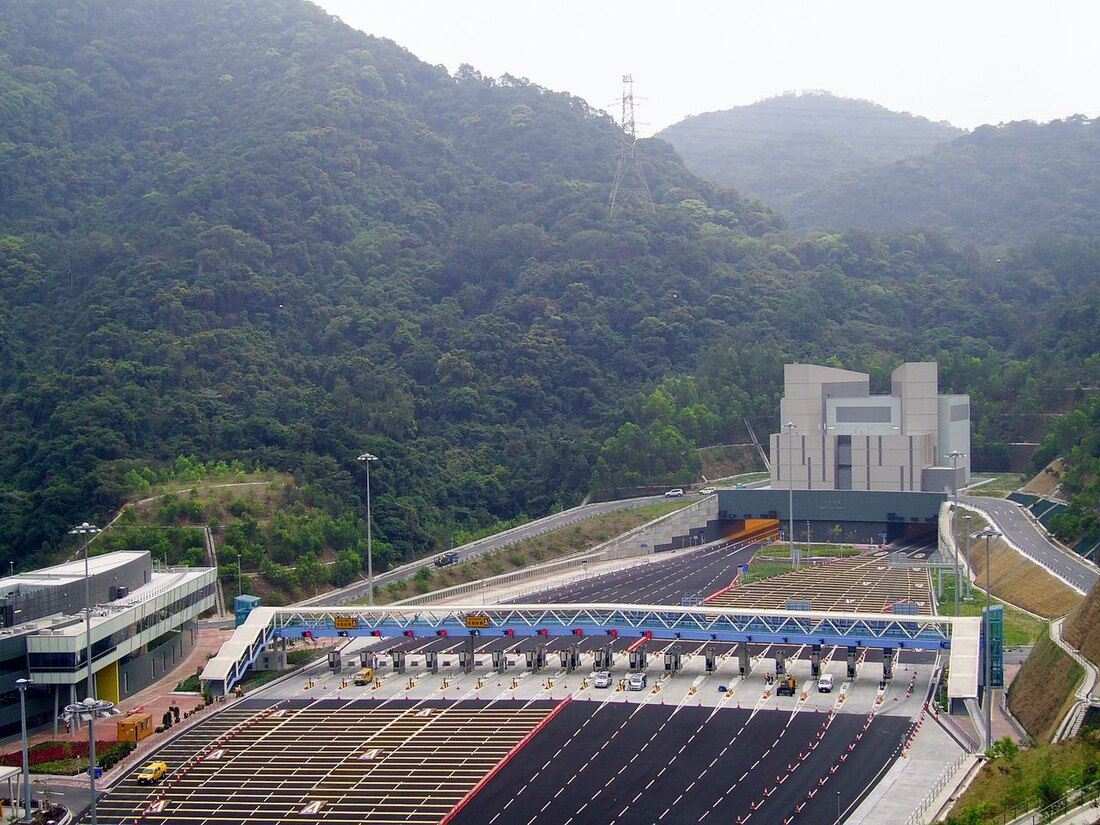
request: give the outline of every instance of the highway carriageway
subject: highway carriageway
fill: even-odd
[[[610,636],[666,640],[802,644],[890,649],[951,650],[951,670],[974,675],[963,685],[956,683],[954,696],[975,696],[980,619],[971,617],[919,616],[888,614],[774,610],[761,611],[705,606],[681,607],[592,603],[544,605],[477,605],[361,607],[256,608],[216,656],[207,663],[201,677],[206,686],[219,693],[228,692],[263,648],[280,638],[365,637],[445,638],[513,637]]]

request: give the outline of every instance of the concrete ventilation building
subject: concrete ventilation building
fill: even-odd
[[[116,703],[163,676],[188,654],[195,643],[197,617],[214,606],[215,569],[211,568],[154,568],[148,551],[124,551],[91,557],[89,567],[90,577],[92,662],[97,696]],[[34,682],[27,695],[28,724],[33,727],[55,721],[64,705],[85,697],[88,674],[84,566],[84,559],[0,579],[0,738],[19,732],[19,708],[16,679],[30,677]]]
[[[869,376],[859,372],[808,364],[785,364],[785,388],[780,410],[780,432],[770,434],[771,481],[772,489],[950,492],[970,479],[970,407],[967,395],[940,395],[938,391],[938,365],[933,362],[904,363],[892,372],[890,395],[871,395]],[[953,452],[965,454],[954,463],[948,456]]]

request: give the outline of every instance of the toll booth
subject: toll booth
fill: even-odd
[[[742,678],[747,677],[751,672],[751,661],[747,644],[740,644],[738,648],[739,666],[739,671]]]
[[[892,648],[883,648],[883,680],[888,681],[892,679],[893,675],[893,665],[895,654],[895,650]]]
[[[664,667],[665,671],[674,674],[681,669],[681,655],[679,651],[675,651],[673,652],[666,652],[664,655]]]
[[[613,649],[611,645],[607,645],[596,649],[594,656],[594,670],[598,671],[603,670],[611,670],[613,666]]]
[[[647,664],[647,656],[645,646],[643,645],[637,649],[629,652],[629,667],[631,671],[645,671]]]
[[[858,652],[858,647],[848,646],[847,649],[847,679],[856,679],[856,664]]]
[[[544,644],[538,644],[535,649],[526,651],[526,656],[527,668],[532,671],[537,672],[544,668],[546,664],[546,653]]]
[[[428,668],[430,673],[434,674],[438,673],[439,666],[438,665],[438,651],[427,651],[425,655],[425,663]]]
[[[810,659],[811,667],[811,679],[817,679],[820,677],[821,667],[820,661],[821,653],[821,645],[815,643],[812,647]]]
[[[342,657],[339,651],[330,651],[328,654],[328,666],[333,673],[339,673],[342,669]]]
[[[576,644],[571,644],[568,648],[558,651],[560,660],[561,667],[567,671],[565,672],[571,673],[575,671],[579,664],[580,659],[579,646]]]
[[[507,658],[504,650],[498,650],[492,652],[492,665],[497,672],[502,674],[506,671],[507,665]]]
[[[712,647],[707,647],[705,650],[705,672],[709,674],[714,673],[717,669],[717,658],[715,649]]]
[[[393,663],[394,671],[399,674],[404,674],[406,671],[405,651],[395,650],[391,654]]]
[[[785,652],[779,649],[775,654],[775,671],[777,676],[782,676],[786,674],[785,661]]]

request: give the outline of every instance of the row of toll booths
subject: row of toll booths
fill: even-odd
[[[401,674],[406,672],[406,651],[394,650],[385,655],[363,651],[359,655],[359,667],[371,667],[377,669],[382,663],[383,655],[391,657],[394,672]],[[579,643],[557,651],[560,667],[571,673],[579,669],[581,657]],[[537,672],[548,666],[546,645],[541,643],[525,652],[527,670]],[[609,644],[595,649],[593,670],[598,671],[613,669],[614,648]],[[627,652],[629,668],[632,672],[646,670],[649,663],[645,644]],[[474,644],[472,639],[457,651],[459,667],[468,673],[474,669],[475,659]],[[747,644],[738,644],[739,673],[743,679],[752,672],[752,661]],[[675,674],[682,668],[682,659],[680,651],[664,652],[664,671]],[[811,680],[821,676],[821,645],[813,645],[810,654]],[[855,679],[860,648],[847,646],[847,679]],[[707,647],[704,652],[706,674],[716,673],[720,654],[715,647]],[[892,679],[895,651],[887,647],[883,652],[883,682]],[[491,652],[493,668],[499,673],[505,673],[509,664],[506,652],[502,650]],[[784,650],[777,650],[774,657],[776,677],[781,677],[787,673],[787,658]],[[424,651],[425,665],[432,674],[437,673],[439,668],[439,651]],[[329,665],[337,673],[341,667],[341,655],[335,651],[330,654]],[[448,657],[455,655],[449,652]]]

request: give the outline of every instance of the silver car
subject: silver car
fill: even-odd
[[[611,672],[605,671],[595,672],[593,679],[593,683],[596,688],[610,688],[613,683]]]

